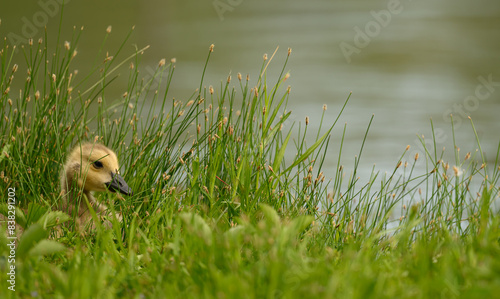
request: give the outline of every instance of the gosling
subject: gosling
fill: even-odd
[[[118,192],[125,195],[132,195],[133,193],[131,189],[119,173],[119,166],[116,154],[111,150],[102,144],[90,143],[85,143],[76,146],[70,153],[62,171],[60,180],[63,199],[62,204],[62,209],[72,215],[76,215],[78,224],[83,222],[86,223],[91,219],[87,204],[83,198],[78,199],[76,195],[81,191],[87,197],[88,201],[95,211],[99,213],[105,213],[108,209],[106,205],[97,201],[93,196],[93,192],[100,192],[105,191]],[[116,215],[121,222],[121,215]]]

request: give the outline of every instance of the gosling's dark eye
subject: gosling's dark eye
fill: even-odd
[[[94,167],[98,169],[103,168],[103,166],[102,162],[98,161],[96,161],[93,163]]]

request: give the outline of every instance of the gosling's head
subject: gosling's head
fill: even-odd
[[[119,192],[126,195],[132,195],[132,191],[123,178],[119,173],[119,166],[117,157],[115,153],[104,145],[91,143],[84,143],[76,146],[70,154],[64,168],[66,180],[62,179],[62,188],[66,189],[69,184],[75,180],[79,188],[83,189],[84,192],[88,193],[92,191],[104,191],[109,190],[113,192]]]

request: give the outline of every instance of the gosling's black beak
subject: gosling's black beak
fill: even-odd
[[[111,173],[112,177],[112,181],[107,183],[106,184],[106,185],[110,191],[115,192],[119,192],[126,195],[133,195],[133,191],[132,190],[125,181],[119,174],[115,173]]]

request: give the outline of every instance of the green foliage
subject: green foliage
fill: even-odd
[[[296,131],[287,104],[291,88],[283,88],[289,52],[274,85],[268,85],[267,70],[273,57],[264,61],[255,82],[238,74],[235,88],[230,77],[221,82],[220,89],[204,86],[204,78],[213,48],[209,52],[199,88],[185,101],[169,99],[168,92],[175,68],[173,63],[159,62],[155,75],[143,80],[138,68],[143,48],[123,55],[125,41],[113,56],[98,57],[92,72],[81,76],[71,68],[81,31],[77,30],[67,44],[56,46],[55,55],[49,53],[43,40],[21,49],[25,61],[13,63],[14,51],[6,43],[0,51],[0,107],[1,111],[0,198],[5,199],[8,188],[16,188],[16,215],[18,238],[16,253],[16,293],[8,292],[6,279],[0,280],[0,291],[8,298],[36,296],[56,298],[329,298],[406,297],[410,298],[449,297],[492,297],[499,292],[500,217],[495,207],[498,197],[499,163],[487,164],[480,149],[480,158],[470,153],[461,158],[457,149],[452,167],[435,148],[428,148],[424,139],[425,157],[409,157],[407,147],[391,174],[382,175],[374,170],[366,184],[356,176],[363,145],[349,176],[341,158],[345,129],[342,136],[332,136],[331,132],[347,104],[347,98],[333,126],[311,133],[307,122]],[[111,193],[99,194],[98,200],[111,202],[110,208],[122,214],[124,220],[109,219],[103,222],[91,207],[94,224],[88,231],[79,231],[71,225],[76,219],[56,209],[60,201],[59,176],[68,149],[79,142],[95,140],[113,148],[119,156],[123,174],[135,194],[120,201]],[[332,137],[340,148],[338,167],[333,174],[325,174],[322,168]],[[122,72],[129,72],[127,88],[122,95],[111,95],[107,87]],[[0,234],[0,253],[2,257],[10,254],[8,235]],[[20,92],[13,92],[14,77],[22,70],[28,77],[22,79]],[[0,272],[7,273],[8,260],[0,257]],[[8,203],[1,202],[0,213],[8,217]],[[417,167],[417,159],[425,159],[425,171]],[[308,144],[305,136],[317,136]]]

